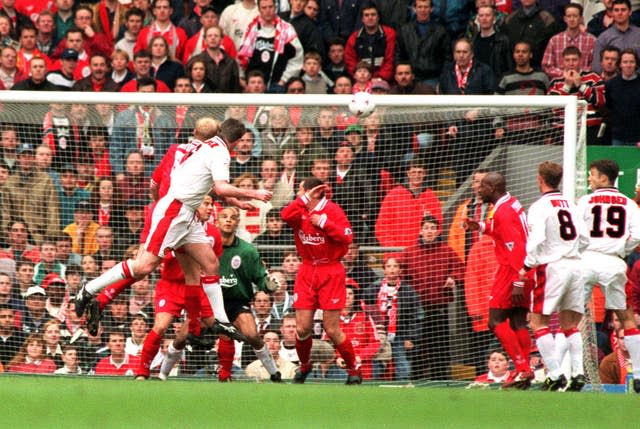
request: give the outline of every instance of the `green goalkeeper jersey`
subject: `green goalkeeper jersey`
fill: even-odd
[[[223,246],[224,252],[220,259],[220,282],[222,289],[225,302],[245,302],[247,303],[253,299],[254,293],[258,290],[267,291],[265,284],[266,276],[265,268],[262,263],[257,249],[249,243],[235,236],[233,243],[229,246]]]

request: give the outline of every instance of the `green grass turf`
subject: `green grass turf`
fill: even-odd
[[[528,391],[468,390],[453,387],[435,388],[427,387],[405,388],[379,387],[375,385],[352,386],[307,384],[300,385],[241,382],[223,384],[209,381],[174,380],[164,383],[156,381],[136,382],[130,379],[76,378],[13,376],[4,374],[0,379],[0,427],[7,428],[184,428],[377,428],[544,428],[632,428],[640,422],[640,396],[627,394],[584,393],[577,394]]]

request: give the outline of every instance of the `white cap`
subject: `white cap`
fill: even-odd
[[[46,290],[39,286],[33,286],[28,288],[25,297],[29,297],[33,295],[39,294],[45,297],[46,297]]]

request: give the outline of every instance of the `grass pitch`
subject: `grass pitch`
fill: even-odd
[[[209,380],[183,380],[136,382],[130,379],[39,377],[4,375],[0,378],[0,426],[8,428],[158,428],[297,428],[492,428],[563,428],[602,428],[633,427],[640,419],[640,396],[627,394],[583,393],[578,394],[529,391],[468,390],[454,387],[391,388],[374,385],[353,386],[308,384],[302,385],[239,382],[222,384]]]

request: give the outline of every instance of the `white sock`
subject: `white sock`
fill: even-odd
[[[556,357],[555,350],[555,341],[552,333],[549,332],[541,336],[536,336],[536,344],[548,371],[549,377],[553,380],[557,380],[560,376],[561,372],[560,369],[560,365]]]
[[[558,332],[555,336],[555,348],[556,358],[561,365],[568,350],[568,343],[565,334],[562,332]]]
[[[261,349],[253,349],[256,355],[262,363],[267,371],[271,375],[275,374],[278,370],[275,362],[269,350],[266,345]]]
[[[576,331],[570,335],[566,339],[568,344],[569,354],[571,362],[571,376],[574,377],[580,374],[584,374],[583,361],[583,349],[582,336],[580,331]]]
[[[215,319],[223,323],[230,323],[228,317],[224,308],[224,301],[221,287],[219,282],[211,283],[206,283],[205,284],[203,280],[202,286],[206,294],[211,306],[213,310]]]
[[[92,295],[96,295],[108,286],[121,280],[134,277],[132,266],[134,261],[130,258],[129,260],[121,262],[117,264],[95,279],[88,282],[85,287],[85,290]]]
[[[624,341],[627,348],[629,352],[631,358],[633,377],[635,379],[640,379],[640,334],[627,335],[625,329],[625,334]]]
[[[160,372],[166,376],[168,376],[177,361],[181,358],[183,350],[175,350],[173,340],[168,347],[166,356],[163,360],[161,367]]]

